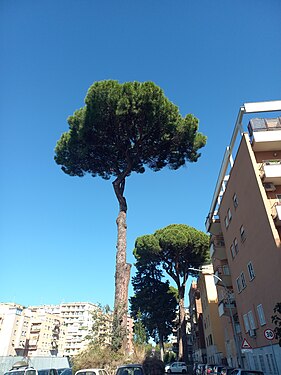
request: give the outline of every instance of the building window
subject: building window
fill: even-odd
[[[236,194],[234,194],[233,197],[233,203],[235,210],[238,206],[238,199]]]
[[[262,304],[259,304],[257,307],[257,311],[259,319],[260,325],[262,326],[266,324],[265,316],[264,313]]]
[[[235,255],[235,251],[234,244],[231,244],[230,248],[232,257],[234,260]]]
[[[226,229],[227,229],[229,225],[229,221],[227,215],[224,219]]]
[[[255,322],[253,312],[250,310],[247,315],[248,315],[249,322],[250,324],[250,328],[254,330],[255,329],[257,328]]]
[[[235,253],[238,254],[239,250],[238,246],[238,242],[237,238],[235,238],[233,244],[234,242],[234,245]]]
[[[239,293],[242,291],[241,282],[240,278],[239,276],[236,280],[237,289]]]
[[[245,230],[243,224],[240,228],[240,231],[241,241],[244,242],[246,238]]]
[[[241,272],[240,276],[242,289],[245,289],[246,287],[246,282],[245,277],[243,272]]]
[[[255,273],[253,267],[252,262],[249,262],[247,266],[248,267],[248,271],[250,280],[253,280],[255,277]]]
[[[232,210],[228,209],[227,214],[229,222],[231,221],[232,217],[231,211]]]
[[[222,268],[222,274],[225,275],[230,275],[230,273],[229,266],[227,265],[223,265]]]
[[[243,317],[245,332],[247,333],[250,329],[249,321],[248,318],[248,314],[244,314]]]

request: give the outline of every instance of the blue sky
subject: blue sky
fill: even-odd
[[[25,305],[77,301],[90,301],[113,306],[116,239],[116,221],[118,206],[110,181],[88,177],[80,178],[66,176],[54,162],[54,148],[63,131],[68,131],[67,117],[84,105],[83,100],[90,85],[97,80],[114,79],[121,81],[153,81],[162,88],[169,99],[179,106],[181,114],[193,113],[200,119],[200,130],[209,138],[198,162],[176,171],[165,170],[155,173],[148,170],[144,175],[131,175],[127,181],[125,194],[128,202],[128,261],[134,263],[132,252],[136,238],[173,223],[184,223],[205,231],[204,222],[209,209],[224,151],[230,139],[239,108],[245,102],[276,100],[281,98],[281,2],[277,0],[196,0],[124,0],[120,1],[106,0],[0,0],[0,164],[1,172],[0,195],[0,245],[1,249],[0,302],[14,301]]]

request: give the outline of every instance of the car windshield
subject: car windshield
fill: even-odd
[[[59,375],[63,372],[67,370],[72,370],[69,368],[59,368],[58,370],[57,368],[58,375]]]
[[[261,375],[264,373],[257,371],[241,371],[241,375]]]
[[[67,368],[57,373],[60,375],[71,375],[72,373],[72,369],[71,368]]]

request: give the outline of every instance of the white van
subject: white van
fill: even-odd
[[[33,367],[29,367],[27,363],[23,361],[18,361],[20,362],[17,362],[13,365],[11,370],[7,371],[4,375],[38,375],[38,372]]]

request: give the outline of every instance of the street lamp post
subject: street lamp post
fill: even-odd
[[[230,302],[230,299],[229,292],[226,285],[222,279],[220,277],[213,273],[205,273],[203,274],[210,275],[211,275],[222,283],[223,288],[224,287],[226,295],[228,306],[229,306],[231,321],[233,333],[234,338],[235,346],[239,361],[239,366],[242,367],[242,365],[243,365],[241,352],[238,339],[236,332],[234,319],[232,310]],[[189,270],[203,273],[202,270],[194,268],[189,268]]]

